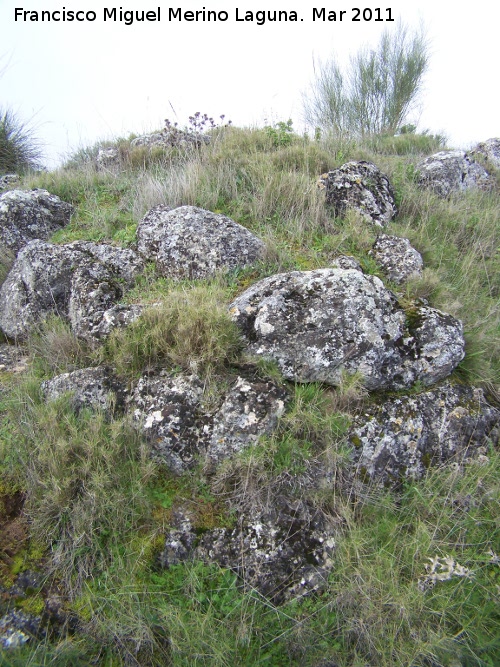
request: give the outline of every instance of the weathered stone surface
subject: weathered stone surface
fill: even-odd
[[[40,626],[41,622],[41,618],[27,613],[21,610],[13,609],[0,618],[0,648],[5,650],[12,649],[18,649],[35,637],[41,638],[44,634]]]
[[[387,177],[372,163],[365,161],[351,161],[336,169],[325,174],[320,178],[320,182],[324,187],[325,191],[326,203],[332,206],[337,216],[343,216],[349,208],[356,210],[368,221],[380,227],[384,227],[397,215],[397,208],[395,203],[393,189]]]
[[[491,166],[496,169],[500,169],[500,138],[492,138],[480,143],[468,151],[467,155],[474,160],[483,159],[488,166]]]
[[[461,150],[448,150],[439,152],[421,161],[417,166],[419,185],[430,188],[441,197],[447,197],[452,193],[472,189],[489,190],[495,182],[485,169],[478,163],[473,161],[468,154]]]
[[[260,281],[240,295],[229,307],[230,316],[238,324],[247,340],[250,352],[276,361],[286,378],[300,382],[319,381],[335,385],[341,381],[342,372],[362,373],[366,387],[371,390],[383,388],[398,389],[409,388],[416,380],[428,386],[448,376],[464,356],[464,342],[461,323],[449,315],[431,308],[416,306],[408,316],[392,294],[379,279],[351,269],[318,269],[313,271],[279,274]]]
[[[13,174],[7,174],[0,176],[0,192],[8,188],[15,183],[17,183],[20,179],[20,177],[16,174],[11,173]]]
[[[269,434],[276,428],[279,417],[284,413],[287,395],[286,391],[270,382],[252,382],[239,376],[236,382],[229,392],[218,412],[214,415],[212,433],[208,446],[207,453],[209,461],[217,461],[227,458],[256,442],[262,434]]]
[[[159,374],[142,377],[135,387],[129,400],[130,408],[142,431],[152,444],[154,458],[163,461],[174,473],[181,474],[203,458],[207,460],[207,470],[226,458],[257,442],[261,435],[271,433],[277,425],[278,419],[284,411],[287,394],[285,390],[269,382],[238,377],[219,407],[207,410],[203,403],[203,385],[196,376],[174,375],[162,370]]]
[[[162,275],[178,279],[187,278],[193,279],[210,277],[218,272],[246,266],[252,263],[262,256],[265,248],[264,243],[245,228],[225,216],[191,206],[186,206],[166,211],[163,205],[150,210],[137,228],[138,250],[147,260],[156,260],[157,266]]]
[[[422,276],[423,262],[422,257],[418,251],[412,247],[409,240],[405,238],[379,234],[373,246],[371,253],[389,279],[395,283],[400,284],[414,278],[418,278]]]
[[[363,272],[362,268],[358,261],[354,257],[342,255],[335,258],[331,263],[331,268],[348,269],[353,269],[358,271]]]
[[[75,242],[59,246],[36,240],[31,242],[21,250],[12,268],[0,290],[0,327],[7,337],[14,339],[24,339],[34,326],[50,314],[55,314],[69,320],[77,334],[90,341],[94,341],[105,311],[112,308],[123,292],[123,288],[131,285],[134,277],[143,269],[142,261],[135,252],[103,244],[99,245],[88,242]]]
[[[498,444],[500,424],[500,411],[490,405],[485,398],[482,389],[444,383],[441,387],[415,395],[388,398],[379,406],[375,406],[358,418],[350,433],[350,441],[353,446],[353,458],[363,479],[371,479],[381,483],[396,483],[405,478],[420,478],[429,466],[451,461],[459,462],[468,458],[474,458],[484,454],[489,443]]]
[[[68,224],[74,209],[71,205],[45,190],[37,189],[32,191],[12,190],[0,195],[0,250],[6,248],[17,251],[33,239],[47,239],[52,233]]]
[[[98,169],[105,169],[114,166],[119,163],[120,159],[120,153],[118,149],[114,147],[108,147],[106,148],[99,148],[97,155],[95,159],[96,165]]]
[[[0,372],[4,372],[19,373],[25,371],[27,368],[27,351],[21,347],[5,343],[1,343],[0,346]]]
[[[101,410],[110,414],[123,405],[124,395],[124,389],[108,368],[102,367],[87,368],[59,375],[42,383],[41,390],[46,400],[54,400],[68,392],[72,392],[72,403],[76,412],[85,406],[97,410]]]
[[[153,456],[166,463],[173,472],[180,474],[195,464],[199,454],[204,452],[207,434],[204,428],[208,420],[204,414],[201,403],[204,386],[196,376],[172,375],[163,370],[158,376],[143,376],[134,388],[131,400],[133,416],[140,426],[141,430],[152,444]]]
[[[197,132],[191,132],[187,130],[183,130],[174,125],[171,125],[160,132],[143,135],[136,138],[131,142],[131,147],[143,146],[152,147],[157,146],[166,148],[169,147],[186,148],[191,147],[198,147],[204,144],[210,144],[210,137]]]
[[[240,517],[237,527],[232,529],[222,528],[207,531],[197,537],[187,516],[176,517],[176,526],[167,534],[165,550],[159,559],[164,568],[189,559],[201,560],[208,563],[214,562],[237,573],[246,587],[253,588],[276,604],[292,598],[297,598],[309,593],[319,591],[325,587],[335,548],[334,534],[321,512],[302,501],[279,496],[267,512],[255,517]]]

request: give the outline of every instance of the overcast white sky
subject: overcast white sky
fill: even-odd
[[[334,52],[344,59],[364,44],[376,44],[384,28],[394,29],[396,22],[353,22],[352,7],[380,9],[384,19],[391,8],[392,17],[416,27],[423,20],[431,45],[431,64],[425,82],[419,128],[447,134],[451,146],[464,147],[500,134],[499,38],[500,2],[482,1],[461,5],[440,0],[422,0],[418,4],[395,0],[378,3],[340,2],[329,5],[313,2],[262,2],[190,1],[166,4],[158,0],[123,0],[122,4],[89,0],[0,0],[0,82],[0,107],[12,107],[22,118],[33,119],[51,167],[72,149],[103,139],[161,128],[166,117],[184,124],[195,110],[217,116],[224,114],[236,125],[250,125],[292,118],[297,129],[302,129],[301,94],[313,76],[313,59],[324,59]],[[15,7],[30,11],[80,10],[96,12],[95,22],[37,22],[14,20]],[[103,20],[105,8],[155,11],[161,5],[161,21],[127,24]],[[229,12],[227,22],[204,22],[168,21],[168,6],[185,11],[203,9]],[[299,22],[267,22],[263,25],[236,20],[236,8],[241,18],[248,11],[296,10]],[[312,7],[345,12],[342,22],[312,21]]]

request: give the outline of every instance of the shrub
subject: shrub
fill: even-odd
[[[392,34],[387,31],[383,33],[376,49],[363,48],[351,58],[347,71],[343,72],[334,57],[319,65],[310,92],[304,96],[304,112],[307,122],[322,129],[333,130],[336,134],[361,137],[376,134],[394,134],[404,124],[418,97],[429,59],[427,42],[422,31],[411,35],[407,27],[399,22]]]
[[[36,170],[41,168],[42,151],[39,143],[34,134],[34,130],[29,123],[25,122],[10,108],[0,110],[0,173],[6,173],[10,172],[23,173],[30,170]]]

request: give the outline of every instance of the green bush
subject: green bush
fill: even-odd
[[[42,152],[40,144],[35,135],[33,127],[28,123],[24,121],[11,109],[0,109],[0,173],[6,173],[13,172],[22,174],[30,170],[36,170],[41,168]]]

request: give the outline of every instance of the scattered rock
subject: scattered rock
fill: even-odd
[[[33,239],[47,239],[52,233],[68,224],[74,209],[71,205],[45,190],[38,189],[30,191],[13,190],[0,194],[0,248],[17,251]]]
[[[496,169],[500,169],[500,138],[493,138],[483,142],[479,143],[466,154],[473,160],[482,159],[489,165]]]
[[[41,390],[46,400],[54,400],[68,392],[72,392],[72,401],[75,411],[79,411],[82,407],[88,407],[111,414],[119,407],[123,406],[124,396],[124,389],[108,369],[102,366],[93,368],[86,368],[59,375],[42,383]]]
[[[320,177],[320,186],[324,186],[326,197],[326,203],[332,206],[336,216],[343,216],[349,208],[356,210],[368,221],[380,227],[384,227],[397,215],[397,208],[395,203],[393,189],[387,177],[372,163],[365,161],[352,161]]]
[[[158,375],[149,377],[144,375],[138,382],[134,389],[130,400],[134,418],[140,425],[141,430],[152,444],[153,456],[165,463],[174,473],[181,474],[194,465],[199,454],[204,452],[207,435],[205,428],[208,418],[204,415],[201,403],[203,392],[203,385],[197,376],[173,375],[163,371]]]
[[[284,413],[287,396],[286,390],[277,386],[270,382],[252,382],[239,376],[236,382],[229,392],[220,408],[214,416],[212,434],[208,444],[207,455],[210,462],[216,462],[231,456],[252,444],[256,443],[261,435],[272,433],[276,427],[280,416]]]
[[[167,534],[165,549],[159,560],[164,568],[189,559],[213,563],[232,570],[241,578],[245,586],[256,590],[276,604],[324,589],[331,568],[335,545],[334,535],[323,514],[303,501],[279,496],[268,511],[257,517],[241,517],[238,526],[232,529],[219,528],[206,531],[198,537],[186,515],[178,516],[173,530]]]
[[[203,384],[196,376],[174,375],[164,370],[157,375],[143,376],[136,385],[129,400],[134,418],[141,425],[141,429],[152,444],[153,456],[165,463],[175,474],[181,474],[194,465],[201,458],[207,458],[208,469],[245,448],[255,443],[261,435],[271,433],[275,428],[279,418],[284,411],[287,392],[272,383],[238,377],[219,407],[210,411],[203,405]]]
[[[133,279],[144,267],[138,255],[132,251],[104,244],[100,245],[88,242],[75,242],[63,245],[55,245],[36,240],[31,242],[21,250],[0,291],[0,327],[8,338],[23,340],[31,329],[48,315],[53,314],[69,319],[75,332],[90,342],[99,340],[101,322],[106,311],[113,310],[116,301],[122,296],[124,287],[131,286]],[[136,312],[132,306],[131,312]]]
[[[192,279],[207,278],[219,272],[246,266],[254,262],[263,255],[265,247],[263,242],[246,229],[225,216],[191,206],[185,206],[172,210],[167,210],[161,205],[150,210],[137,228],[138,250],[146,259],[156,261],[158,269],[163,276],[179,279],[187,278]]]
[[[33,637],[41,638],[42,634],[40,628],[41,618],[27,613],[21,610],[13,609],[0,618],[0,648],[5,649],[16,649],[21,647],[29,641]]]
[[[114,147],[108,147],[106,148],[99,148],[95,161],[97,169],[105,169],[114,166],[119,163],[120,159],[120,153],[118,149]]]
[[[383,484],[397,483],[404,478],[416,479],[423,476],[429,466],[476,457],[483,454],[489,443],[498,444],[500,425],[500,411],[488,404],[481,389],[446,383],[436,389],[415,395],[387,398],[380,406],[374,406],[366,413],[358,417],[350,433],[350,441],[353,446],[353,456],[358,471],[365,480],[370,479]]]
[[[494,180],[482,166],[470,158],[468,154],[461,150],[440,151],[422,161],[416,166],[419,173],[418,181],[419,185],[430,188],[441,197],[447,197],[452,193],[472,189],[488,190],[493,186]]]
[[[461,322],[448,315],[431,308],[417,306],[407,315],[394,296],[377,277],[364,275],[355,269],[318,269],[313,271],[295,271],[266,278],[249,288],[230,305],[229,312],[247,340],[250,352],[276,361],[285,377],[298,382],[318,381],[336,385],[340,383],[343,371],[362,374],[367,389],[407,389],[418,380],[427,386],[447,377],[464,356],[464,341]]]
[[[358,270],[363,273],[362,267],[359,263],[354,257],[341,255],[335,258],[331,263],[331,268],[348,269]]]
[[[22,373],[27,369],[27,351],[21,347],[5,343],[1,343],[0,346],[0,372]]]
[[[379,234],[373,246],[371,253],[384,272],[390,280],[397,284],[401,284],[413,278],[418,278],[422,276],[423,262],[422,257],[418,251],[412,247],[408,239],[383,234]]]
[[[15,174],[6,174],[1,176],[0,177],[0,192],[8,188],[15,183],[17,183],[20,179],[19,175]]]
[[[199,147],[204,144],[210,144],[210,136],[195,132],[191,132],[187,130],[183,130],[174,125],[171,125],[160,132],[143,135],[136,138],[131,142],[131,147],[143,146],[152,147],[157,146],[165,148],[174,147],[180,148]]]

